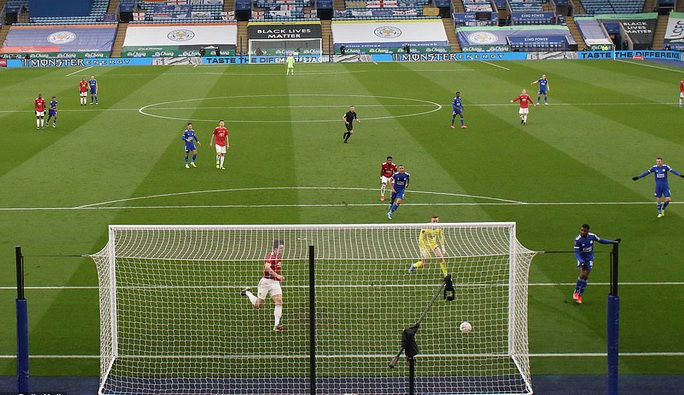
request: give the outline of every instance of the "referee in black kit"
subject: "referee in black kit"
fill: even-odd
[[[350,136],[354,133],[353,126],[353,121],[361,122],[357,115],[355,111],[355,107],[352,105],[347,113],[345,113],[342,119],[345,123],[346,131],[343,136],[344,140],[344,143],[347,143]]]

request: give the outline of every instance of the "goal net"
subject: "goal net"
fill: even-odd
[[[403,358],[394,370],[387,367],[401,345],[402,329],[414,325],[444,278],[435,257],[409,275],[409,266],[422,258],[418,238],[422,227],[442,228],[446,246],[445,260],[457,294],[454,302],[439,298],[427,313],[415,337],[421,353],[415,357],[415,390],[419,394],[531,394],[527,319],[529,266],[534,253],[517,242],[515,223],[442,223],[432,224],[229,226],[109,226],[109,243],[93,257],[98,271],[101,328],[100,394],[394,394],[407,392],[408,365]],[[275,240],[282,241],[282,320],[285,331],[274,331],[275,305],[269,296],[259,310],[240,291],[249,286],[254,294]],[[462,333],[458,326],[466,320],[474,327],[470,333]]]

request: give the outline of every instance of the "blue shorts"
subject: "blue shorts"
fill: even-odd
[[[542,94],[546,95],[547,93],[546,89],[540,89],[539,92],[540,96]]]
[[[462,109],[452,109],[452,115],[461,115],[462,113]]]
[[[196,146],[195,146],[194,142],[189,142],[191,143],[186,142],[185,145],[185,151],[187,152],[194,151],[196,150]]]
[[[578,259],[577,263],[577,267],[585,270],[591,271],[593,267],[593,261],[589,260],[590,261],[579,261]]]
[[[654,195],[656,198],[663,197],[671,197],[669,186],[668,184],[662,183],[664,184],[656,183],[655,186],[655,190]]]
[[[93,95],[97,94],[97,90],[93,89],[91,89],[90,92],[90,94],[94,94]]]
[[[51,117],[56,117],[57,115],[57,110],[49,110],[48,112],[48,116]]]
[[[404,197],[405,189],[403,188],[401,189],[397,189],[396,192],[392,192],[390,198],[393,199],[402,199],[403,201]]]

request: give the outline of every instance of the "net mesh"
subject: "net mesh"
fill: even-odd
[[[101,329],[101,394],[311,394],[393,394],[406,392],[407,363],[402,362],[393,370],[386,366],[399,349],[402,330],[414,324],[443,280],[436,257],[410,275],[407,268],[421,257],[417,236],[426,225],[250,226],[111,226],[108,246],[93,256],[97,266],[100,285]],[[416,393],[483,394],[531,394],[527,334],[527,275],[533,254],[516,240],[514,223],[480,223],[476,224],[438,224],[445,236],[447,266],[454,279],[456,298],[452,303],[439,298],[425,317],[416,336],[420,352],[416,359]],[[265,257],[275,240],[284,240],[282,275],[284,332],[274,332],[274,303],[267,297],[263,309],[256,309],[239,291],[248,285],[256,295],[256,285],[263,274]],[[311,317],[309,246],[315,246],[315,316]],[[315,360],[311,356],[310,323],[315,322]],[[462,321],[469,321],[474,329],[465,335],[458,329]]]

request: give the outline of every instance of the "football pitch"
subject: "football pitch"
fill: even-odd
[[[604,239],[622,237],[619,293],[621,297],[620,374],[684,374],[684,343],[681,339],[684,272],[680,259],[684,259],[684,179],[669,175],[673,201],[663,219],[656,219],[652,175],[635,182],[630,179],[652,166],[659,155],[677,171],[684,171],[684,111],[677,104],[682,67],[637,61],[532,61],[508,62],[296,64],[294,76],[285,76],[285,65],[170,67],[111,67],[92,69],[0,69],[0,116],[6,148],[0,161],[0,266],[0,315],[7,318],[0,325],[0,375],[15,375],[14,246],[21,245],[24,251],[30,332],[31,376],[97,376],[99,372],[99,313],[95,264],[83,255],[98,252],[106,243],[109,224],[284,224],[387,223],[387,204],[379,199],[379,166],[389,154],[412,175],[404,204],[394,213],[393,223],[426,223],[435,212],[443,222],[515,221],[521,244],[535,251],[571,251],[573,239],[583,222]],[[541,254],[534,258],[530,274],[529,331],[532,375],[604,374],[606,369],[606,298],[609,289],[608,246],[600,245],[582,306],[571,300],[577,273],[573,254]],[[550,81],[549,104],[531,108],[527,125],[520,125],[517,105],[509,102],[525,88],[536,101],[536,81],[544,73]],[[36,130],[33,101],[38,93],[59,100],[58,126]],[[210,132],[224,118],[231,137],[224,170],[216,169]],[[202,144],[198,149],[197,168],[185,169],[182,133],[191,121]],[[77,81],[93,73],[100,83],[99,105],[79,106]],[[453,92],[461,91],[468,129],[450,129]],[[361,122],[355,124],[355,134],[344,144],[342,115],[354,104]]]

